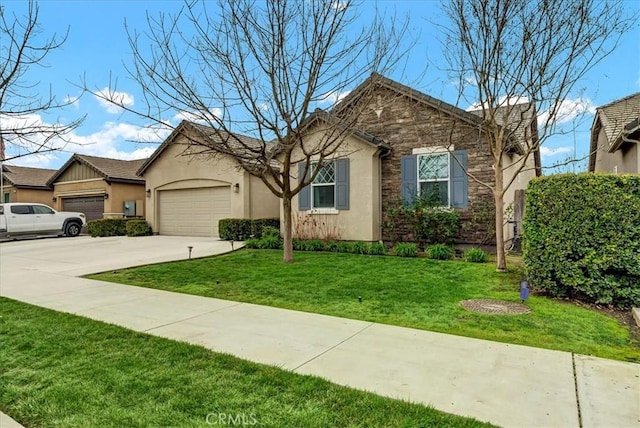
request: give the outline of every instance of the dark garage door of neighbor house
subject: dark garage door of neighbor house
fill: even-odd
[[[64,211],[80,212],[85,214],[87,221],[102,218],[104,211],[104,196],[94,196],[90,197],[63,198],[62,207]]]

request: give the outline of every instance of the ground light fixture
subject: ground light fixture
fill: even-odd
[[[189,259],[191,259],[192,254],[193,246],[188,246]]]
[[[528,300],[529,294],[529,285],[528,281],[525,280],[520,282],[520,298],[523,303],[527,300]]]

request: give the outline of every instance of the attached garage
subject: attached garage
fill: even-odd
[[[100,196],[82,197],[76,197],[62,198],[62,207],[63,211],[81,212],[85,214],[87,221],[97,219],[103,218],[104,208],[104,195],[98,195]]]
[[[159,226],[158,231],[162,235],[218,237],[218,221],[223,218],[231,217],[231,191],[230,186],[221,186],[219,187],[212,187],[158,191],[158,220]]]

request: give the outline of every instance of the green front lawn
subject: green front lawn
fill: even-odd
[[[200,347],[138,333],[119,327],[0,298],[0,409],[28,427],[183,427],[240,426],[295,427],[422,427],[441,426],[472,427],[489,426],[470,419],[451,415],[420,405],[384,398],[373,394],[335,385],[316,377],[305,376],[215,353]]]
[[[439,261],[345,254],[297,252],[295,263],[283,264],[281,250],[244,250],[222,256],[147,266],[94,275],[90,278],[159,289],[292,309],[512,343],[559,350],[622,360],[640,361],[640,347],[632,341],[629,331],[614,319],[593,311],[570,304],[534,295],[527,302],[533,313],[521,315],[486,315],[468,312],[458,304],[462,299],[489,298],[519,301],[519,275],[496,273],[493,263],[477,264],[458,261]]]

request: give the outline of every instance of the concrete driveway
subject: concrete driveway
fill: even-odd
[[[79,275],[151,263],[188,258],[188,246],[193,246],[192,257],[198,257],[230,251],[231,243],[202,238],[153,236],[141,238],[60,238],[0,243],[0,295],[45,307],[116,324],[138,331],[197,344],[258,362],[275,365],[300,373],[317,375],[338,383],[392,397],[428,404],[446,412],[473,417],[503,426],[614,427],[640,427],[640,365],[522,346],[512,345],[333,317],[82,279]]]

